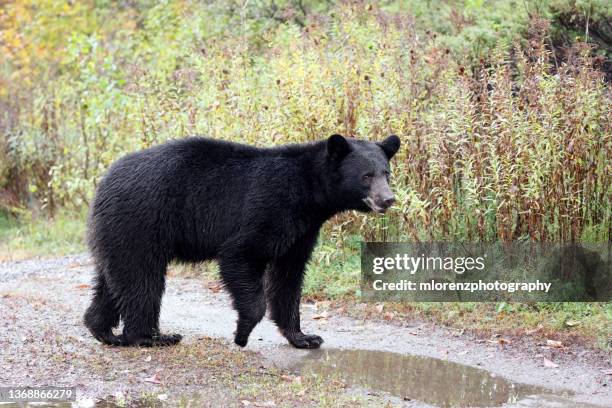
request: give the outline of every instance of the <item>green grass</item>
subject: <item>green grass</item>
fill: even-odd
[[[53,257],[86,251],[85,238],[85,229],[86,223],[84,214],[59,213],[52,219],[27,217],[18,220],[0,212],[0,260],[15,260],[33,257]]]
[[[612,303],[536,303],[532,304],[510,303],[444,303],[423,302],[419,303],[386,304],[384,312],[396,312],[399,319],[421,319],[484,333],[521,333],[537,331],[543,335],[578,336],[587,339],[590,344],[605,350],[612,350]],[[85,214],[60,213],[52,221],[41,218],[18,221],[5,215],[0,215],[0,260],[12,260],[33,257],[52,257],[85,251]],[[305,299],[328,300],[351,304],[360,303],[360,262],[359,243],[362,239],[358,234],[345,237],[335,235],[333,228],[327,228],[321,237],[308,267],[303,293]],[[214,262],[195,266],[178,264],[171,267],[173,272],[182,276],[196,277],[200,276],[207,280],[218,279],[218,268]],[[358,312],[374,318],[380,317],[372,303],[371,308]],[[356,310],[348,306],[347,310]]]
[[[409,303],[386,306],[385,310],[394,310],[401,316],[409,316],[444,324],[448,326],[464,329],[485,335],[499,334],[506,336],[532,334],[538,337],[568,339],[576,337],[583,339],[591,346],[605,350],[612,350],[612,303],[581,303],[571,302],[522,304],[524,303],[475,303],[471,302],[459,303],[427,303]]]
[[[340,299],[350,297],[355,297],[359,295],[360,275],[360,262],[359,243],[361,239],[358,235],[351,235],[342,242],[337,242],[325,236],[321,237],[309,264],[303,291],[304,296],[316,299]]]
[[[400,319],[426,320],[485,334],[514,334],[535,333],[545,337],[555,335],[564,337],[578,336],[587,340],[588,344],[606,350],[612,350],[612,302],[601,303],[571,302],[521,304],[523,303],[487,302],[482,303],[468,302],[457,303],[423,302],[407,302],[399,304],[387,303],[383,312],[395,312]],[[309,266],[303,293],[304,297],[319,300],[335,300],[351,304],[360,302],[360,271],[359,236],[351,236],[344,240],[340,249],[329,238],[323,237],[316,249]],[[373,304],[366,310],[347,307],[355,317],[382,317]]]

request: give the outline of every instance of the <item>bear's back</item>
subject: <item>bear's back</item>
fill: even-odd
[[[181,249],[180,257],[184,259],[204,259],[216,253],[218,246],[240,229],[243,224],[252,222],[252,216],[260,220],[261,208],[267,214],[279,215],[303,200],[303,187],[297,180],[308,166],[303,165],[301,157],[315,151],[307,145],[293,145],[276,148],[260,148],[206,138],[186,138],[172,141],[125,156],[114,163],[98,187],[90,215],[90,237],[96,236],[98,241],[113,242],[113,248],[118,240],[126,242],[146,241],[159,243],[160,247]]]

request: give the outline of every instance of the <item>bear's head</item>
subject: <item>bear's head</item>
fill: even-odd
[[[381,142],[372,142],[346,138],[335,133],[327,141],[327,154],[333,176],[329,178],[330,187],[335,201],[339,203],[343,209],[351,209],[366,212],[372,211],[383,213],[395,202],[395,198],[389,186],[390,171],[389,162],[401,146],[399,137],[392,135]]]

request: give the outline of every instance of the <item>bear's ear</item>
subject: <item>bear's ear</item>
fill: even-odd
[[[343,159],[351,150],[350,146],[347,140],[342,136],[338,134],[334,134],[328,138],[327,143],[327,150],[330,157],[335,160],[339,161]]]
[[[377,143],[382,149],[386,155],[389,160],[396,154],[399,149],[400,145],[400,141],[399,137],[395,135],[390,135],[392,136],[387,137],[383,142]]]

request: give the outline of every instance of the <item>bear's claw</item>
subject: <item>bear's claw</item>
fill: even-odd
[[[245,347],[247,345],[248,341],[248,336],[240,335],[235,335],[235,339],[234,340],[235,344],[241,347]]]
[[[324,342],[324,340],[320,336],[316,335],[310,335],[299,332],[291,335],[288,339],[291,344],[296,348],[315,349],[319,348]]]
[[[168,346],[178,344],[182,339],[182,335],[178,334],[157,334],[159,335],[154,335],[152,338],[153,342],[153,346]]]
[[[182,335],[178,334],[156,334],[151,337],[147,337],[127,338],[123,335],[119,336],[120,343],[115,345],[124,346],[151,347],[156,347],[169,346],[177,344],[182,340]]]

